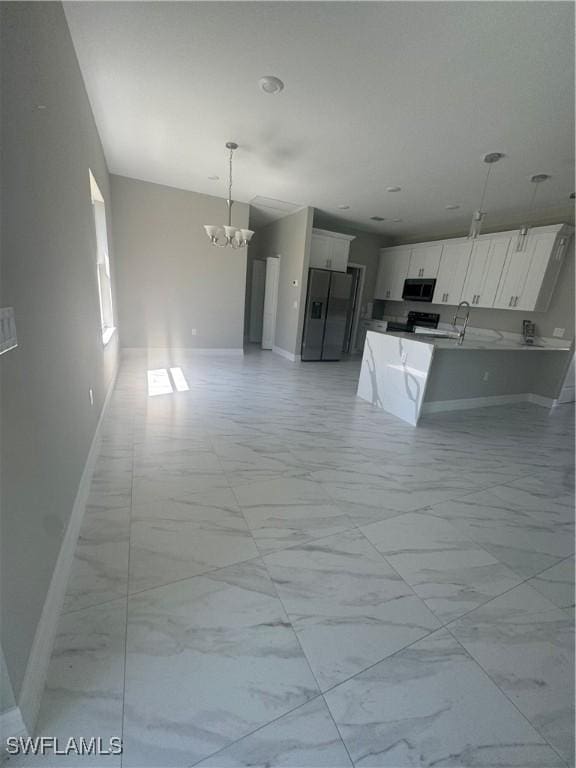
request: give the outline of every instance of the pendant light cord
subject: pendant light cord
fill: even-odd
[[[534,184],[534,188],[528,208],[525,219],[525,226],[528,226],[531,216],[532,211],[534,206],[536,196],[538,188],[538,183]]]
[[[488,166],[483,188],[480,202],[479,211],[483,212],[483,206],[487,190],[487,187],[490,174],[492,168],[492,164],[489,164]]]
[[[230,148],[229,161],[229,174],[228,197],[228,225],[231,226],[231,218],[232,200],[232,196],[231,192],[232,188],[232,164],[233,150],[234,149]]]

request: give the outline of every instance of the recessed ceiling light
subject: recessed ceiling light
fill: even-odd
[[[46,110],[47,108],[47,106],[43,104],[38,104],[36,108],[39,110]]]
[[[338,205],[338,209],[342,210],[346,210],[350,209],[350,206],[345,204],[341,204],[343,205]]]
[[[378,222],[381,222],[385,220],[385,218],[383,217],[377,216],[373,216],[369,218],[371,219],[370,220]]]
[[[387,187],[387,189],[388,192],[396,192],[401,191],[401,187],[399,186],[391,186]]]
[[[274,76],[268,75],[260,78],[259,82],[259,86],[261,90],[265,93],[269,95],[274,95],[280,93],[284,88],[284,83],[278,78]]]
[[[213,175],[208,177],[208,179],[212,181],[216,181],[219,180],[220,177],[217,175]]]
[[[460,205],[458,204],[447,204],[445,207],[446,210],[455,210],[460,208]]]
[[[394,218],[393,221],[394,223],[398,223],[403,222],[403,219],[401,218]]]

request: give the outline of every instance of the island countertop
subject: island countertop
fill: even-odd
[[[417,425],[422,412],[429,413],[490,405],[504,405],[526,401],[550,407],[557,395],[556,389],[568,363],[571,346],[566,341],[558,339],[537,339],[534,345],[526,345],[519,334],[484,331],[478,333],[470,328],[460,346],[457,338],[446,338],[402,332],[367,331],[357,394],[361,398],[413,425]]]
[[[571,345],[564,340],[558,339],[536,338],[534,344],[527,344],[516,334],[494,332],[488,335],[467,332],[461,345],[457,338],[437,337],[423,334],[391,331],[379,332],[391,336],[405,339],[430,345],[436,349],[472,350],[505,351],[528,351],[532,350],[545,351],[570,351]]]

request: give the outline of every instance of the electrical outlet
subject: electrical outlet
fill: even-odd
[[[91,386],[89,389],[89,395],[90,405],[93,406],[94,404],[94,394],[93,389]]]
[[[562,338],[564,337],[565,329],[563,328],[555,328],[553,331],[553,336],[555,337]]]
[[[483,375],[483,381],[485,381],[485,382],[489,380],[489,371],[485,371]]]
[[[406,363],[407,359],[407,353],[405,352],[403,352],[401,356],[401,361],[404,365]]]
[[[294,309],[298,309],[298,302],[296,299],[293,303],[293,307]]]
[[[196,328],[192,328],[191,331],[191,335],[196,336],[197,334],[197,330]]]

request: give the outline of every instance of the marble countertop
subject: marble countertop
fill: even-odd
[[[450,338],[434,337],[403,332],[384,332],[372,330],[371,333],[385,333],[390,336],[401,338],[425,344],[439,350],[477,350],[500,351],[570,351],[571,347],[569,343],[564,340],[557,339],[537,338],[532,346],[524,343],[520,335],[503,332],[491,332],[490,335],[485,334],[479,334],[473,330],[467,331],[463,343],[459,345],[457,339]]]

